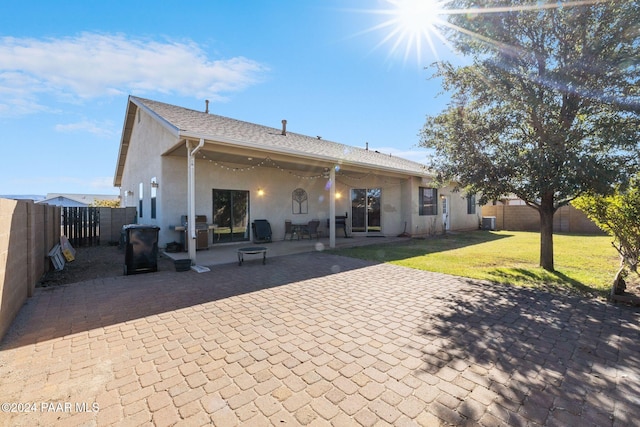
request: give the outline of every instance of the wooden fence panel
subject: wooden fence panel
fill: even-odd
[[[77,247],[84,246],[92,246],[100,244],[100,236],[99,229],[100,217],[99,208],[95,207],[62,207],[62,223],[63,233],[72,245]]]

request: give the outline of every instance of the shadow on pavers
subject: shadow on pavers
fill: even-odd
[[[0,350],[14,348],[64,336],[129,321],[243,294],[374,265],[372,262],[319,252],[309,252],[300,254],[267,258],[266,264],[262,265],[262,259],[247,259],[240,267],[237,262],[210,267],[210,272],[200,273],[194,271],[180,272],[160,272],[100,279],[49,288],[38,289],[35,295],[27,300],[0,345]]]
[[[423,347],[423,371],[433,375],[443,375],[446,369],[468,370],[466,379],[479,382],[496,395],[494,401],[508,425],[524,425],[532,421],[540,425],[570,425],[577,421],[591,425],[635,425],[640,408],[640,353],[639,329],[640,310],[627,306],[620,306],[575,295],[562,295],[538,290],[466,280],[471,285],[448,297],[434,296],[433,310],[424,313],[420,332],[431,345]],[[459,411],[472,417],[473,407],[463,402]]]

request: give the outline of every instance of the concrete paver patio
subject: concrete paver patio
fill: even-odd
[[[163,272],[90,281],[56,288],[39,289],[23,308],[0,346],[0,424],[13,426],[56,425],[212,425],[221,426],[244,425],[511,425],[640,425],[640,315],[636,309],[536,291],[493,285],[449,276],[315,252],[268,258],[266,266],[259,259],[247,259],[241,268],[236,263],[212,266],[210,272]]]

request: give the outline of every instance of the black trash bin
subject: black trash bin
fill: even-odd
[[[159,227],[151,225],[130,224],[123,227],[125,244],[125,255],[124,274],[129,275],[157,271],[158,245],[158,237]]]

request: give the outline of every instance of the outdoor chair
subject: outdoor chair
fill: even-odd
[[[293,228],[292,221],[290,220],[285,220],[285,228],[284,239],[286,240],[287,235],[289,235],[291,240],[293,237]]]
[[[252,224],[253,235],[253,239],[254,243],[263,243],[272,241],[272,232],[270,224],[266,219],[256,219]]]
[[[301,237],[308,236],[310,240],[314,235],[318,240],[319,236],[318,229],[320,221],[318,220],[311,220],[306,227],[302,230]]]

